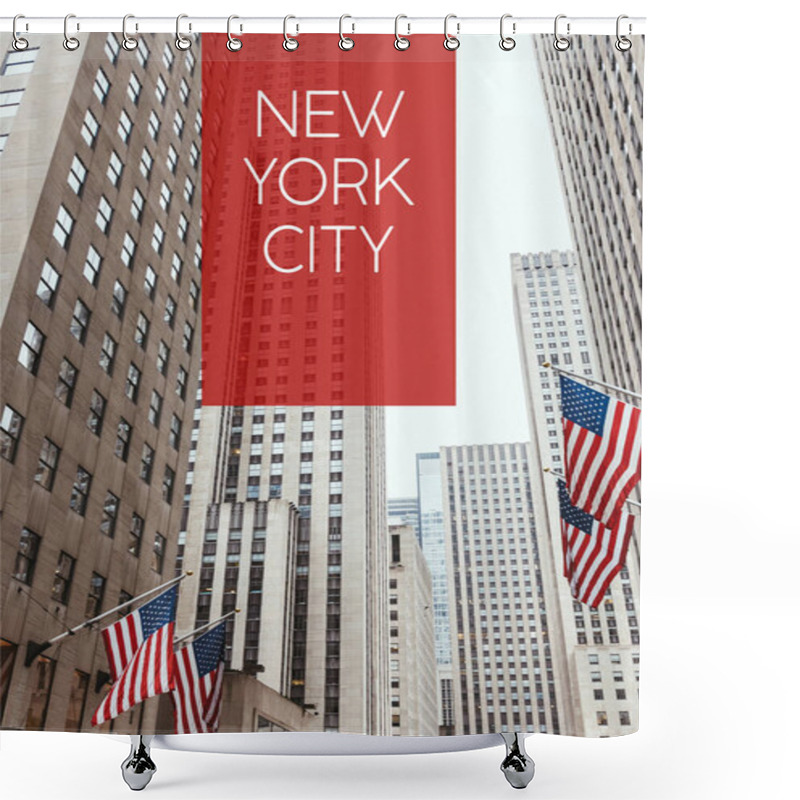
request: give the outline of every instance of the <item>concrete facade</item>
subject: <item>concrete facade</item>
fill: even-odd
[[[170,578],[177,546],[191,404],[196,389],[199,361],[200,209],[200,99],[199,40],[185,54],[174,51],[174,36],[141,35],[139,50],[126,54],[113,35],[84,35],[79,51],[65,52],[60,37],[31,35],[27,63],[10,48],[10,34],[3,34],[0,181],[2,185],[0,252],[2,259],[2,348],[0,354],[2,430],[2,548],[0,594],[2,599],[3,727],[50,730],[91,730],[90,719],[105,690],[97,675],[109,669],[98,630],[86,630],[45,651],[28,668],[24,663],[28,642],[42,642]],[[100,730],[154,729],[157,703],[150,700]]]

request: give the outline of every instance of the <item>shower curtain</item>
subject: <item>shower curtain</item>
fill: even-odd
[[[0,725],[7,729],[133,733],[319,732],[414,736],[531,732],[603,737],[638,729],[639,629],[643,38],[608,35],[443,36],[300,34],[289,24],[286,34],[190,35],[91,33],[70,50],[57,35],[30,35],[24,49],[2,33],[0,124],[2,196],[2,300],[0,466],[2,470],[2,689]]]

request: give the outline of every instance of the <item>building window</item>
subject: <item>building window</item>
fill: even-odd
[[[184,328],[182,342],[183,348],[187,353],[191,353],[192,350],[193,336],[194,331],[192,326],[188,322],[184,322]]]
[[[176,450],[178,450],[180,445],[181,429],[182,427],[181,420],[173,413],[171,420],[169,436],[169,445]]]
[[[157,356],[157,369],[162,375],[166,375],[167,372],[170,354],[170,349],[163,340],[160,339]]]
[[[69,408],[71,405],[78,372],[74,366],[67,358],[62,359],[55,389],[55,397]]]
[[[154,251],[160,255],[162,254],[164,241],[164,231],[158,222],[155,222],[151,241],[151,245]]]
[[[151,398],[149,406],[148,417],[149,421],[156,427],[158,427],[160,421],[160,417],[163,399],[161,395],[154,389],[151,394]]]
[[[105,587],[105,578],[97,573],[93,572],[91,578],[89,591],[87,598],[84,615],[87,619],[95,617],[100,614]]]
[[[136,57],[142,68],[146,68],[150,53],[149,47],[144,39],[140,38],[138,41],[138,45],[135,51]]]
[[[107,170],[107,176],[114,187],[118,187],[122,174],[124,166],[116,151],[112,151],[110,156],[109,163]]]
[[[127,94],[131,101],[136,105],[138,105],[142,87],[142,85],[135,72],[132,72],[128,83]],[[141,44],[142,39],[139,39],[139,44]]]
[[[624,710],[619,712],[620,725],[624,726],[628,726],[631,724],[630,717],[630,712]]]
[[[51,307],[53,303],[61,275],[57,272],[49,261],[45,260],[43,266],[36,292],[39,298],[47,307]]]
[[[121,252],[121,259],[126,266],[130,269],[135,255],[136,247],[136,242],[126,231]]]
[[[171,144],[168,149],[167,158],[166,162],[169,170],[174,176],[176,172],[178,161],[178,154],[174,147]]]
[[[24,421],[24,417],[19,414],[9,405],[4,405],[2,416],[0,420],[0,455],[6,460],[13,463],[16,455],[17,447]]]
[[[169,212],[172,196],[172,192],[166,182],[163,182],[161,188],[159,200],[159,203],[163,210]]]
[[[5,639],[0,638],[0,720],[4,712],[10,687],[12,684],[13,671],[17,650],[17,645]]]
[[[81,196],[87,173],[87,169],[79,157],[76,154],[73,159],[67,179],[67,182],[77,196]]]
[[[53,231],[53,235],[59,245],[65,249],[68,247],[72,230],[74,226],[74,219],[64,206],[60,205]]]
[[[33,730],[44,730],[56,663],[51,659],[39,654],[31,666],[31,671],[33,675],[33,680],[31,684],[33,688],[30,699],[24,729]]]
[[[110,87],[110,83],[105,73],[102,68],[99,68],[94,82],[93,89],[95,95],[101,104],[104,104]]]
[[[124,461],[127,461],[132,433],[132,426],[128,421],[121,417],[120,418],[117,429],[114,452],[117,457]]]
[[[16,114],[24,94],[24,89],[10,90],[0,92],[0,117],[14,116]]]
[[[148,484],[150,483],[152,477],[152,473],[154,458],[154,449],[144,442],[140,468],[140,478]]]
[[[109,32],[107,36],[104,48],[104,51],[112,65],[116,64],[117,59],[120,51],[120,45],[113,33]]]
[[[137,222],[141,222],[144,205],[144,197],[139,189],[135,189],[133,193],[131,204],[131,215]]]
[[[186,393],[186,387],[188,378],[188,374],[184,367],[179,367],[176,378],[176,393],[181,399],[185,399]]]
[[[97,250],[91,244],[88,249],[83,268],[83,274],[86,279],[92,286],[96,286],[102,262],[102,258]]]
[[[121,282],[117,280],[114,285],[112,295],[111,309],[114,314],[121,318],[123,315],[127,297],[127,291]]]
[[[93,390],[90,401],[89,412],[87,419],[87,426],[91,432],[98,436],[101,432],[106,403],[105,399],[97,390]]]
[[[157,282],[157,275],[150,265],[148,265],[145,272],[144,286],[144,290],[148,297],[152,300],[154,299]]]
[[[191,205],[193,201],[194,191],[195,189],[193,181],[187,176],[185,180],[184,189],[184,198],[187,203]]]
[[[121,111],[117,131],[119,136],[126,145],[129,141],[133,125],[131,118],[124,109]]]
[[[155,111],[151,110],[148,122],[148,132],[153,140],[157,142],[160,129],[160,120]]]
[[[18,356],[18,361],[29,371],[35,375],[37,372],[45,340],[45,336],[32,322],[28,322],[26,328],[20,348]]]
[[[170,328],[174,328],[176,307],[176,303],[172,296],[168,295],[165,302],[164,321],[168,324]]]
[[[626,690],[624,689],[616,689],[616,699],[621,700],[625,700],[626,698]]]
[[[90,312],[87,306],[78,298],[74,308],[72,319],[70,325],[70,331],[74,338],[83,344],[85,340],[90,318]]]
[[[162,60],[167,70],[171,73],[174,62],[174,54],[170,43],[166,43],[162,52]]]
[[[28,585],[31,585],[37,559],[41,537],[30,529],[23,527],[21,531],[19,545],[15,563],[14,574],[14,578]]]
[[[119,498],[108,490],[103,505],[103,512],[100,527],[100,532],[110,538],[113,538],[115,531],[119,508]]]
[[[149,329],[149,320],[141,311],[138,316],[134,336],[135,343],[142,349],[146,348]]]
[[[155,536],[153,550],[152,569],[159,574],[163,573],[164,558],[166,543],[165,537],[156,532]]]
[[[596,714],[597,722],[598,726],[608,726],[608,719],[606,711],[597,711]]]
[[[171,277],[176,284],[180,284],[182,273],[183,261],[177,253],[173,253],[171,268]]]
[[[129,366],[126,382],[125,393],[128,398],[134,403],[137,401],[139,385],[140,384],[141,372],[132,362]]]
[[[166,83],[161,75],[159,75],[156,82],[155,95],[161,105],[165,103],[168,91],[168,88]]]
[[[48,438],[44,438],[40,453],[36,472],[34,476],[34,481],[50,492],[52,488],[53,483],[60,453],[60,448]]]
[[[87,109],[81,129],[81,136],[89,147],[93,149],[99,130],[99,123],[91,111]]]
[[[196,168],[199,161],[200,153],[199,149],[196,144],[193,142],[190,149],[190,162],[192,167]]]
[[[183,77],[180,83],[179,92],[180,98],[183,104],[186,105],[190,92],[189,86]]]
[[[604,693],[602,689],[595,689],[594,692],[594,699],[597,700],[603,700],[604,698]]]
[[[149,180],[153,164],[153,160],[149,150],[145,147],[142,151],[140,159],[140,172],[145,178]]]
[[[107,332],[105,332],[99,360],[99,364],[104,371],[110,376],[113,372],[114,359],[117,343]]]
[[[101,195],[95,220],[98,227],[102,233],[107,234],[113,214],[113,209],[107,198]]]
[[[180,112],[176,110],[173,123],[173,129],[178,138],[182,138],[184,127],[184,120]]]
[[[39,49],[38,47],[29,47],[21,51],[9,50],[6,55],[0,75],[5,76],[27,73],[32,72]]]
[[[138,558],[140,553],[141,545],[144,529],[144,519],[134,512],[132,515],[128,541],[128,552]]]
[[[175,472],[169,466],[165,466],[164,474],[162,484],[162,498],[171,505],[173,496],[175,477]]]
[[[75,559],[65,552],[61,551],[55,573],[51,593],[52,600],[64,604],[68,603],[75,563]]]
[[[189,289],[189,299],[191,308],[195,311],[197,310],[198,302],[200,291],[198,284],[194,281],[191,281]]]
[[[198,240],[195,244],[194,256],[193,257],[195,267],[200,271],[202,267],[202,243]]]
[[[81,726],[88,689],[89,679],[89,675],[79,670],[74,670],[71,684],[64,729],[67,732],[78,732]]]

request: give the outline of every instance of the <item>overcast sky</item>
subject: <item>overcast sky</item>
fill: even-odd
[[[457,200],[458,204],[457,303],[457,406],[449,407],[387,408],[387,466],[389,498],[416,495],[415,454],[435,450],[444,445],[523,441],[529,438],[512,303],[509,253],[572,248],[553,148],[530,37],[519,36],[514,51],[500,51],[497,36],[464,36],[457,54]]]

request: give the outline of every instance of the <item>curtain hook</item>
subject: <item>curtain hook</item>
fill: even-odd
[[[630,50],[632,46],[632,42],[630,38],[628,38],[632,32],[632,26],[630,20],[628,23],[628,36],[626,36],[621,34],[621,26],[622,20],[629,20],[627,15],[621,15],[617,17],[616,26],[616,36],[617,40],[615,46],[618,51],[623,52]]]
[[[345,19],[352,19],[351,15],[345,14],[339,18],[339,47],[344,51],[348,51],[354,48],[355,42],[351,37],[346,37],[343,32],[343,24]],[[352,25],[353,32],[355,28],[354,22]]]
[[[138,40],[134,37],[129,36],[127,30],[127,23],[129,19],[133,19],[135,15],[127,14],[123,17],[122,28],[122,47],[127,51],[134,51],[138,46]],[[135,30],[138,30],[138,24],[135,24]]]
[[[568,50],[571,43],[567,37],[559,34],[559,20],[568,18],[565,14],[560,14],[555,17],[554,26],[554,48],[561,52]],[[571,26],[569,20],[566,24],[566,31],[569,35]]]
[[[192,43],[190,39],[182,34],[180,28],[181,19],[189,18],[187,14],[183,13],[178,15],[176,19],[176,36],[175,45],[178,50],[185,51],[189,49]],[[189,25],[189,30],[191,30],[191,22]]]
[[[504,14],[500,19],[500,40],[499,45],[502,50],[506,51],[510,51],[514,49],[516,45],[516,42],[514,38],[510,36],[506,36],[504,31],[505,25],[505,20],[513,18],[511,14]],[[512,23],[512,33],[516,33],[515,23]]]
[[[411,44],[410,39],[400,36],[399,31],[399,21],[402,19],[407,19],[407,15],[401,14],[396,17],[394,29],[395,35],[395,40],[394,45],[397,50],[404,51],[408,49]],[[410,24],[408,24],[408,32],[410,35]]]
[[[77,15],[70,13],[65,16],[64,21],[64,36],[63,47],[69,51],[74,51],[78,49],[80,45],[80,41],[75,37],[70,35],[68,29],[68,24],[70,19],[74,19]],[[76,23],[76,30],[80,28]]]
[[[288,15],[284,18],[283,33],[284,38],[283,47],[287,52],[292,52],[298,49],[299,45],[298,39],[288,35],[288,21],[291,19],[296,19],[296,17],[292,15]]]
[[[232,15],[228,17],[227,26],[227,34],[228,40],[226,45],[230,52],[238,52],[243,46],[242,40],[233,36],[231,30],[231,24],[234,19],[239,19],[238,15]],[[243,26],[240,24],[240,32]]]
[[[13,17],[12,30],[13,39],[12,44],[14,50],[19,51],[27,49],[29,45],[29,41],[19,35],[17,29],[17,23],[19,19],[23,19],[27,18],[23,14],[18,14]],[[26,24],[26,30],[27,28],[27,22]]]
[[[444,40],[443,45],[447,50],[454,51],[460,46],[460,40],[455,36],[448,32],[448,24],[450,19],[457,19],[457,14],[447,14],[444,20]],[[457,22],[456,27],[457,34],[460,29],[460,24]]]

